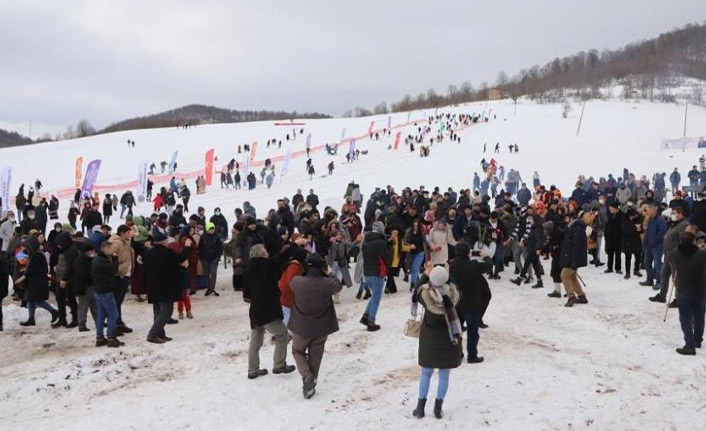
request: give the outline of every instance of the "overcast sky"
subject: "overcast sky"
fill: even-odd
[[[414,95],[432,88],[444,94],[449,84],[493,82],[502,69],[511,76],[522,69],[583,50],[614,48],[688,24],[706,21],[706,0],[604,0],[582,1],[552,0],[458,1],[376,0],[332,1],[144,0],[136,1],[0,0],[0,125],[28,135],[28,120],[33,120],[33,138],[47,131],[55,133],[85,117],[98,129],[118,120],[196,103],[235,109],[318,111],[337,116],[356,106],[372,107],[380,101],[396,101],[408,93]]]

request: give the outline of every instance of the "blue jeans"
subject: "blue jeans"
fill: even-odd
[[[93,292],[97,307],[97,317],[96,322],[97,338],[104,338],[104,322],[107,315],[108,321],[108,338],[115,338],[116,330],[116,326],[118,318],[118,312],[114,293],[97,293]]]
[[[383,278],[376,276],[366,276],[366,281],[369,288],[371,289],[372,295],[370,299],[366,308],[365,315],[366,313],[370,322],[376,322],[376,316],[380,303],[383,292],[384,284],[385,284]]]
[[[429,391],[431,377],[433,373],[434,369],[430,368],[424,368],[423,366],[420,378],[419,387],[419,399],[426,399]],[[439,369],[439,381],[437,389],[437,399],[444,400],[445,397],[448,390],[450,371],[450,369]]]
[[[644,263],[647,274],[647,281],[651,283],[656,279],[659,281],[660,276],[661,278],[662,264],[662,245],[661,245],[650,248],[644,248]]]
[[[369,288],[366,281],[365,277],[363,277],[361,282],[359,286],[358,293],[362,293],[364,290]]]
[[[479,339],[479,327],[481,320],[482,314],[466,313],[462,316],[466,323],[467,329],[467,350],[468,358],[476,358],[478,355],[477,347]]]
[[[702,343],[704,330],[704,318],[706,310],[706,296],[695,297],[688,297],[684,295],[677,295],[680,323],[684,336],[685,344],[685,348],[690,349],[694,349],[696,343]]]
[[[291,316],[291,308],[290,308],[283,305],[281,306],[283,313],[283,322],[285,326],[287,326]]]
[[[45,301],[42,301],[38,302],[28,302],[27,306],[29,314],[29,318],[32,319],[35,317],[35,312],[37,307],[42,308],[49,312],[53,314],[53,313],[57,311],[50,305]]]
[[[412,254],[411,259],[410,269],[411,275],[411,285],[415,288],[419,280],[420,268],[424,260],[425,255],[423,251]]]

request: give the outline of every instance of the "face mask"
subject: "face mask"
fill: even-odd
[[[57,232],[61,232],[62,230],[62,228],[55,228],[56,233]]]
[[[605,200],[599,200],[599,204],[602,205],[606,204],[605,203]]]
[[[36,217],[33,215],[28,215],[28,217],[31,221],[32,220]]]
[[[215,214],[215,215],[219,215],[222,213],[220,211],[216,211]]]
[[[670,217],[671,221],[677,221],[677,216],[674,214],[673,213]]]
[[[13,217],[12,217],[8,219],[11,223],[14,223],[15,222],[15,218]]]

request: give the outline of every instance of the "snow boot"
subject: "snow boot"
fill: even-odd
[[[358,291],[355,297],[357,300],[361,300],[362,296],[362,291]]]
[[[544,288],[542,280],[538,278],[536,283],[530,287],[534,288],[532,289]]]
[[[526,276],[524,283],[525,284],[529,284],[534,280],[532,276]]]
[[[443,413],[442,408],[443,400],[437,399],[435,401],[434,410],[434,414],[435,418],[440,419],[443,417]]]
[[[20,323],[21,326],[26,326],[24,327],[30,326],[34,326],[36,325],[35,320],[34,318],[29,318],[27,321],[23,322]]]
[[[418,403],[416,408],[413,411],[413,416],[418,418],[420,419],[425,417],[425,411],[426,399],[418,399]]]
[[[371,293],[369,289],[367,288],[365,289],[365,293],[363,299],[364,300],[366,300],[370,298],[371,297]]]
[[[370,324],[368,314],[363,314],[362,318],[360,319],[360,323],[366,326]]]
[[[523,281],[525,281],[525,278],[521,276],[520,276],[516,278],[511,280],[510,281],[514,284],[518,286],[520,286]]]

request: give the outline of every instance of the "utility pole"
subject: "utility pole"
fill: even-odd
[[[578,125],[576,137],[577,136],[578,138],[580,130],[582,122],[582,120],[586,103],[585,100],[582,106],[582,109],[580,117],[580,120]]]
[[[687,128],[687,124],[688,106],[688,101],[687,101],[685,106],[685,110],[684,125],[683,137],[686,137]]]
[[[513,117],[517,116],[516,115],[517,103],[517,98],[515,98],[514,101],[514,112]]]

